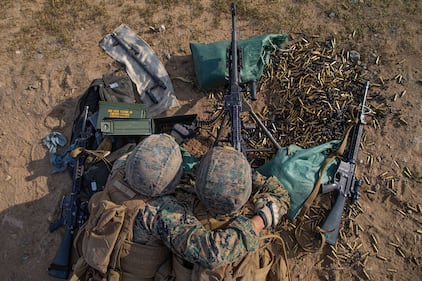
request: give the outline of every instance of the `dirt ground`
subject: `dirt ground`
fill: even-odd
[[[48,225],[55,217],[61,197],[70,192],[71,184],[69,173],[50,174],[52,169],[47,150],[42,144],[42,138],[53,131],[59,131],[69,138],[76,101],[93,79],[98,78],[116,68],[114,61],[99,48],[98,43],[105,35],[124,22],[150,44],[164,64],[173,82],[174,89],[181,106],[171,113],[181,114],[205,112],[209,103],[206,96],[196,86],[189,41],[207,43],[230,38],[230,18],[229,1],[192,1],[54,0],[3,0],[0,4],[0,62],[0,102],[1,106],[0,149],[0,275],[3,281],[54,280],[46,273],[62,238],[62,232],[48,233]],[[334,258],[330,247],[326,246],[323,251],[308,253],[302,250],[289,251],[289,264],[292,280],[422,280],[422,102],[422,54],[421,50],[422,6],[420,1],[391,0],[295,1],[238,1],[238,37],[242,39],[253,35],[286,33],[294,40],[304,37],[334,38],[346,51],[357,50],[371,77],[371,83],[378,85],[370,88],[368,96],[376,94],[384,97],[388,110],[379,126],[366,126],[364,145],[359,155],[358,176],[365,179],[359,204],[360,214],[351,221],[355,229],[354,236],[350,237],[340,257]],[[355,252],[359,257],[348,258]],[[161,25],[165,28],[155,32]]]

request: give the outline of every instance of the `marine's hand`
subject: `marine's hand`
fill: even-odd
[[[254,201],[255,209],[256,214],[260,216],[263,220],[265,225],[265,228],[275,228],[278,223],[279,223],[280,219],[280,208],[277,203],[278,203],[276,200],[272,199],[270,195],[266,197],[264,193],[261,196]]]
[[[257,235],[258,234],[265,228],[265,226],[264,221],[261,216],[257,215],[256,215],[251,218],[251,220],[252,224]]]

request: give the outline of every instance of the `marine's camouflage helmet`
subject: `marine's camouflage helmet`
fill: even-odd
[[[147,196],[152,197],[168,194],[173,192],[182,175],[182,157],[179,146],[171,136],[164,134],[158,134],[149,136],[139,143],[129,155],[126,162],[126,179],[129,184],[135,191]]]
[[[197,176],[195,186],[195,190],[203,205],[209,210],[216,214],[230,214],[239,210],[247,201],[250,196],[252,189],[252,183],[251,168],[245,156],[240,152],[233,149],[218,147],[213,147],[204,157],[201,161],[197,172]]]

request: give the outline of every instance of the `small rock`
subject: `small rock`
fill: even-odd
[[[51,129],[56,127],[59,126],[60,126],[60,120],[56,118],[50,117],[52,116],[47,116],[45,120],[45,123],[44,123],[46,127],[51,128]]]
[[[9,181],[13,178],[9,175],[7,175],[5,179],[7,181]]]
[[[66,74],[71,75],[72,75],[71,67],[68,65],[67,65],[64,70]]]
[[[360,59],[360,53],[354,50],[351,50],[349,53],[349,57],[351,61],[357,63]]]
[[[160,32],[166,31],[164,30],[166,29],[164,25],[160,25],[160,27],[158,29],[159,33]]]
[[[33,84],[28,86],[26,89],[29,90],[35,90],[39,88],[40,86],[40,82],[38,81],[34,81],[34,82]]]
[[[166,27],[165,29],[165,25],[161,24],[163,25],[158,26],[160,27],[149,26],[149,29],[154,32],[161,32],[165,31]]]
[[[333,12],[330,12],[328,15],[328,17],[333,18],[337,17],[335,16],[337,15]]]
[[[30,257],[29,254],[25,253],[22,257],[22,262],[26,262],[29,258]]]

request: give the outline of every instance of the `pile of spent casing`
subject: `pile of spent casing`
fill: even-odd
[[[258,99],[265,99],[265,105],[259,113],[266,126],[283,147],[293,144],[306,148],[312,147],[334,139],[342,139],[348,127],[354,123],[363,94],[363,89],[367,80],[371,80],[363,64],[350,58],[349,51],[337,49],[334,38],[322,42],[315,40],[308,40],[303,38],[285,49],[274,51],[269,62],[266,67],[258,85]],[[267,141],[258,134],[250,134],[247,139],[257,146],[266,145]],[[368,94],[368,101],[370,104],[372,98]]]

